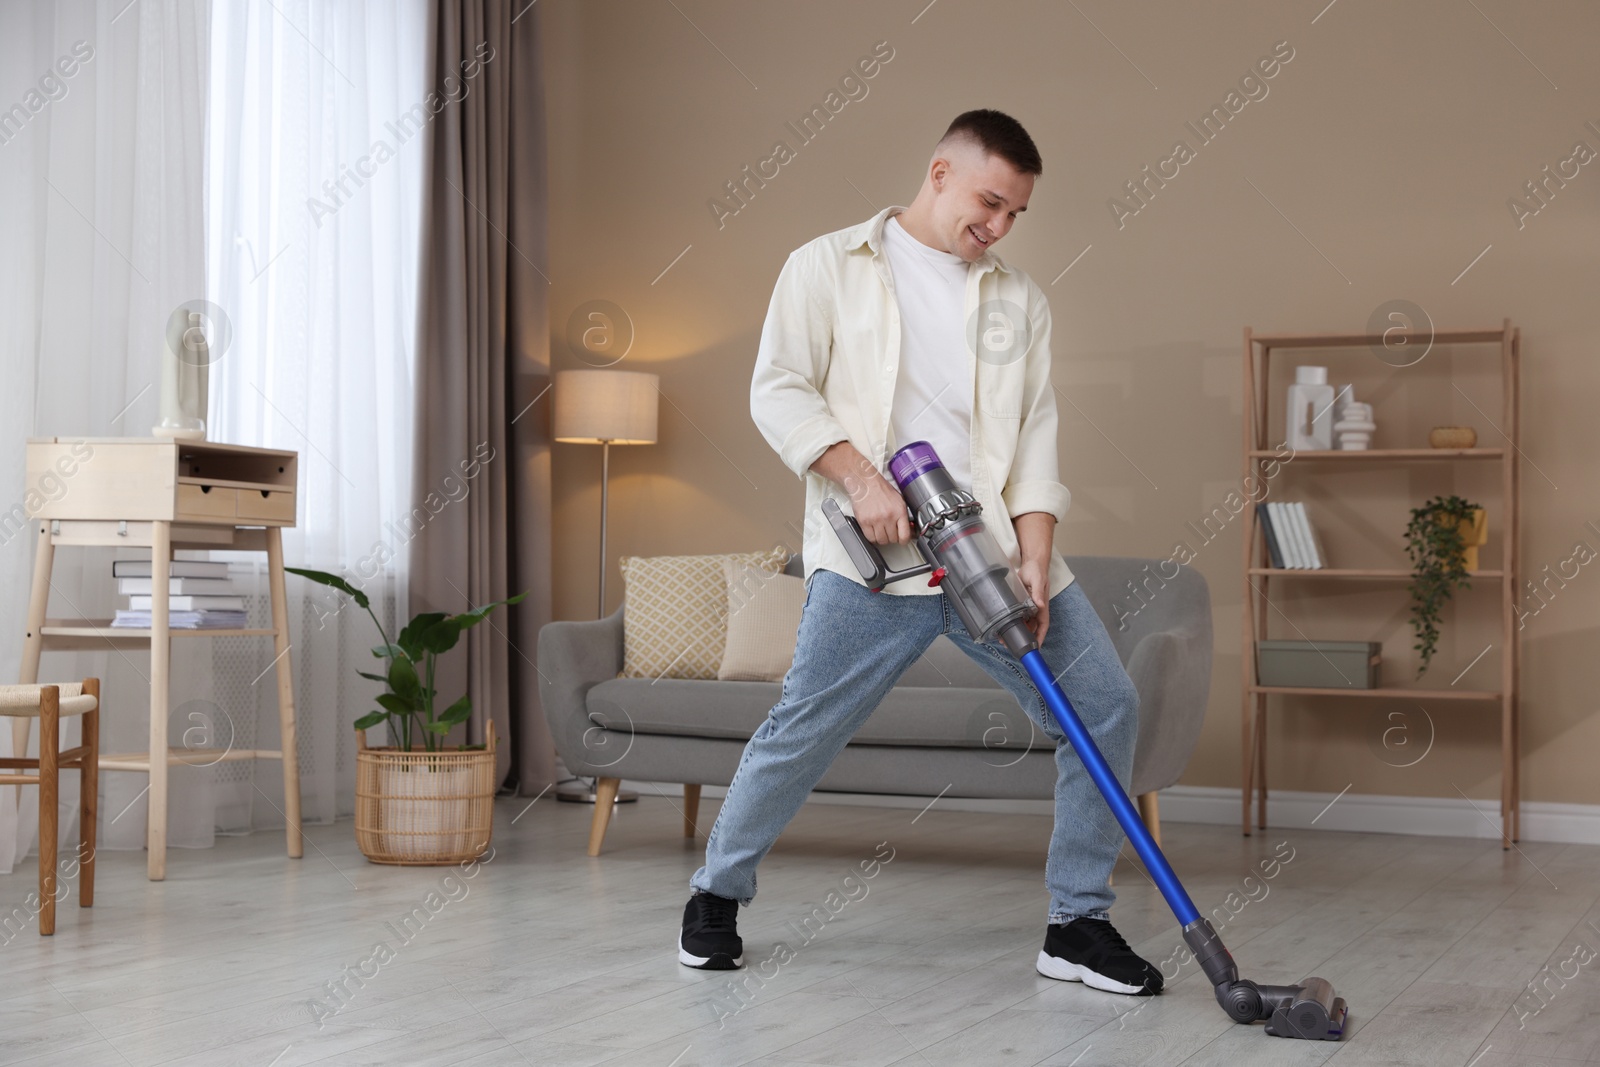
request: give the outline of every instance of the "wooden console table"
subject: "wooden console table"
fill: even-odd
[[[207,764],[223,760],[281,759],[288,856],[302,857],[299,783],[281,529],[296,524],[297,453],[163,438],[31,438],[27,446],[27,485],[65,485],[55,500],[29,499],[29,514],[39,534],[21,667],[21,682],[37,683],[40,655],[46,650],[150,649],[149,751],[100,756],[100,769],[149,773],[147,877],[158,882],[165,877],[169,764]],[[168,742],[170,640],[177,637],[272,636],[274,645],[282,750],[170,748]],[[261,551],[267,553],[272,626],[267,629],[172,630],[169,626],[169,566],[174,550]],[[150,629],[111,628],[109,620],[47,618],[54,554],[57,547],[147,547],[152,559],[152,616]],[[31,720],[21,719],[12,724],[15,750],[25,752]],[[167,758],[150,758],[162,750]]]

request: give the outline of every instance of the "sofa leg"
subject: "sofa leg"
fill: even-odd
[[[593,815],[588,850],[588,855],[592,857],[599,855],[614,807],[620,784],[620,778],[600,778],[597,783],[595,809]]]
[[[1161,844],[1160,824],[1158,802],[1158,795],[1155,791],[1140,795],[1137,799],[1138,810],[1142,820],[1159,848]]]
[[[697,818],[701,789],[700,784],[684,784],[684,836],[689,839],[695,839],[697,832]]]

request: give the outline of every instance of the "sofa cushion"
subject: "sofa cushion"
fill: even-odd
[[[721,565],[725,557],[770,573],[780,571],[789,553],[781,547],[765,552],[696,556],[624,557],[620,565],[625,582],[623,659],[622,676],[652,679],[666,677],[715,680],[724,655],[728,606],[727,584]]]
[[[618,679],[601,682],[589,690],[586,703],[589,721],[595,726],[619,733],[748,740],[781,697],[781,684],[767,682]],[[1054,743],[1030,720],[1007,691],[999,688],[921,687],[902,684],[895,687],[852,739],[853,744],[917,747],[950,747],[998,750],[1012,759],[1028,750],[1054,749]]]
[[[796,647],[798,627],[807,593],[801,578],[738,563],[731,558],[721,561],[727,588],[728,615],[725,651],[716,677],[720,680],[781,681],[791,665]]]

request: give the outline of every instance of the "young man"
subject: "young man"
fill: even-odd
[[[830,764],[906,669],[943,633],[1009,690],[1057,745],[1056,820],[1047,858],[1048,931],[1035,965],[1041,974],[1125,994],[1152,995],[1162,987],[1161,972],[1131,950],[1107,918],[1114,896],[1108,883],[1124,834],[1041,700],[1003,649],[974,643],[938,589],[908,578],[872,595],[819,510],[824,498],[835,498],[896,568],[914,561],[908,512],[900,492],[880,473],[895,449],[918,439],[930,441],[956,481],[977,497],[989,527],[1039,609],[1031,627],[1060,683],[1125,787],[1131,775],[1138,698],[1104,627],[1052,542],[1071,497],[1058,479],[1057,418],[1050,375],[1050,312],[1040,288],[992,252],[1026,207],[1042,163],[1033,141],[1017,121],[994,110],[958,115],[936,146],[919,191],[909,207],[889,207],[863,224],[816,239],[791,254],[778,279],[760,342],[751,389],[752,417],[769,443],[806,483],[805,565],[807,590],[795,655],[779,701],[748,744],[707,843],[706,864],[693,876],[679,944],[680,962],[693,968],[734,969],[744,962],[735,913],[755,896],[757,866]]]

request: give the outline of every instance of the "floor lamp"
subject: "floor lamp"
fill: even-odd
[[[654,444],[657,438],[659,379],[656,374],[596,369],[558,371],[554,384],[553,437],[559,442],[602,445],[601,503],[597,618],[605,616],[609,470],[609,448],[614,444]],[[594,782],[579,779],[557,789],[558,800],[595,803]],[[637,792],[618,791],[618,802],[637,800]]]

